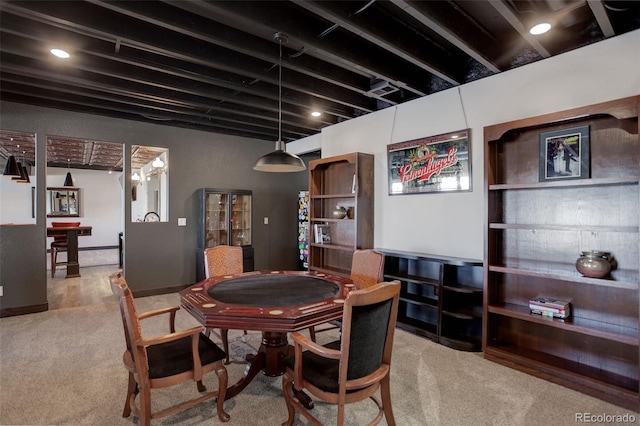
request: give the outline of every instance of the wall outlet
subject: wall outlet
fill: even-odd
[[[264,217],[263,222],[265,225],[268,225],[269,221],[268,217]]]
[[[186,218],[178,218],[178,226],[186,226],[187,222],[186,224]]]
[[[0,286],[0,297],[4,296],[3,295],[3,286]]]

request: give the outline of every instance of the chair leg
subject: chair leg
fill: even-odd
[[[228,329],[221,329],[220,331],[223,348],[226,354],[226,358],[224,364],[229,366],[230,362],[229,344],[228,341]]]
[[[151,400],[150,391],[149,387],[143,387],[139,395],[139,401],[140,407],[139,412],[140,416],[139,421],[140,426],[150,426],[151,416]]]
[[[286,373],[283,376],[283,393],[288,413],[288,419],[282,423],[282,426],[292,426],[295,418],[295,411],[292,399],[292,391],[293,377]]]
[[[388,373],[381,381],[381,395],[382,403],[384,411],[385,418],[388,426],[395,426],[395,421],[393,413],[391,401],[390,384],[390,376]]]
[[[204,386],[201,380],[198,380],[197,383],[197,391],[201,393],[207,391],[206,386]]]
[[[221,422],[227,422],[230,418],[229,414],[224,411],[224,404],[226,393],[227,386],[228,382],[228,376],[226,368],[220,364],[219,368],[216,368],[215,372],[218,378],[219,384],[218,389],[217,404],[217,408],[218,416]]]
[[[51,277],[54,278],[55,274],[55,270],[56,266],[55,264],[57,259],[55,258],[57,257],[56,254],[57,254],[55,248],[52,247],[51,250]]]
[[[341,403],[338,405],[337,416],[337,425],[340,426],[344,425],[345,409],[345,407],[343,403]]]
[[[130,402],[132,394],[133,396],[137,391],[137,384],[134,377],[133,373],[129,372],[128,384],[127,395],[125,401],[122,417],[125,418],[129,417],[131,411],[131,407]]]

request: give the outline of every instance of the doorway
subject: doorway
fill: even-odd
[[[47,238],[47,297],[49,310],[102,303],[113,298],[107,276],[121,270],[119,253],[120,235],[124,226],[124,195],[123,166],[124,144],[55,136],[47,136],[47,165],[46,182],[47,188],[73,188],[77,197],[77,209],[72,216],[52,208],[52,197],[47,197],[47,227],[53,222],[80,222],[81,226],[92,226],[91,235],[78,237],[78,261],[80,268],[80,277],[67,278],[66,267],[67,253],[63,251],[57,254],[57,265],[52,277],[52,262],[50,254],[52,238]]]

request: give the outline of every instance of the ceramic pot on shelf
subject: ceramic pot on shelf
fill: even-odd
[[[576,262],[576,268],[584,277],[599,278],[603,278],[611,271],[612,267],[611,261],[612,259],[610,253],[593,250],[583,251],[581,255]]]

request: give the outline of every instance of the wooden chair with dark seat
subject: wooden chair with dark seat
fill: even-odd
[[[113,293],[118,297],[124,329],[126,344],[123,360],[125,366],[129,373],[127,394],[122,417],[128,417],[132,411],[139,419],[139,425],[149,425],[152,419],[165,417],[197,405],[209,399],[217,397],[217,412],[220,420],[226,422],[230,418],[223,408],[228,380],[227,371],[223,364],[226,353],[203,334],[204,327],[198,326],[176,332],[175,327],[175,319],[179,306],[155,310],[141,314],[137,313],[133,296],[125,280],[119,272],[110,276],[110,282]],[[196,383],[199,396],[154,413],[151,408],[151,390],[177,385],[192,379]],[[169,334],[155,337],[143,337],[140,321],[161,314],[169,314]],[[202,382],[203,375],[214,371],[218,378],[218,389],[208,393]],[[139,407],[135,399],[139,394]]]
[[[355,284],[357,289],[365,289],[383,281],[384,277],[384,269],[385,255],[378,251],[371,249],[360,249],[353,252],[350,276],[351,281]],[[329,322],[331,326],[320,329],[313,327],[309,328],[310,338],[316,342],[316,333],[332,330],[340,327],[340,320]]]
[[[345,405],[371,398],[378,407],[378,413],[369,425],[378,424],[384,415],[388,425],[395,425],[391,403],[390,382],[391,355],[399,301],[400,281],[380,283],[363,290],[356,290],[349,293],[345,300],[341,339],[323,346],[312,341],[301,333],[295,332],[290,335],[294,343],[294,355],[285,358],[286,371],[283,377],[283,391],[288,411],[288,419],[283,425],[293,425],[296,410],[306,417],[314,425],[321,424],[297,397],[303,390],[323,401],[338,405],[337,416],[337,425],[343,425],[345,417]],[[380,388],[381,401],[375,395]]]
[[[68,247],[67,236],[65,235],[61,235],[59,236],[54,236],[52,241],[50,245],[51,267],[51,277],[54,278],[55,274],[56,266],[61,265],[65,265],[66,262],[57,262],[57,256],[59,252],[66,252]],[[61,227],[79,227],[81,222],[52,222],[51,226],[56,228]]]
[[[218,245],[214,247],[208,248],[204,250],[205,277],[208,278],[212,276],[223,275],[231,275],[243,273],[243,254],[241,246]],[[228,337],[228,329],[221,329],[220,332],[223,348],[227,355],[225,362],[228,366],[230,359]],[[210,335],[210,329],[207,329],[207,335]],[[247,334],[246,329],[243,334]]]

